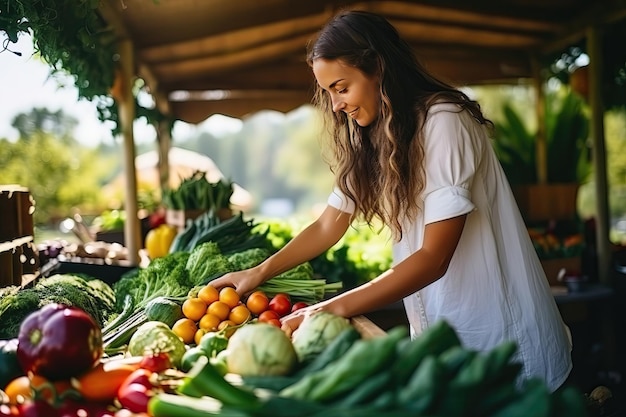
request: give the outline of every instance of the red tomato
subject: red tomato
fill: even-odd
[[[277,312],[276,312],[272,310],[266,310],[259,315],[258,320],[261,322],[269,322],[272,320],[276,320],[280,321],[280,317]]]
[[[292,305],[290,300],[287,295],[280,294],[275,295],[270,301],[269,305],[269,309],[276,312],[281,318],[291,312]]]
[[[302,301],[294,303],[291,309],[291,312],[294,312],[300,309],[307,307],[309,305],[305,302]]]
[[[147,370],[153,372],[162,372],[172,367],[171,362],[169,356],[166,352],[157,352],[159,353],[146,354],[142,359],[139,365],[139,367]]]
[[[280,328],[282,327],[282,324],[279,319],[271,319],[267,321],[267,323],[277,327]]]

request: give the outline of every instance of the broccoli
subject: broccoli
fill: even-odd
[[[121,305],[126,294],[130,294],[133,298],[134,310],[137,311],[145,307],[149,301],[159,296],[174,297],[180,297],[185,296],[193,285],[189,282],[189,274],[185,267],[190,256],[188,252],[182,251],[178,251],[153,260],[144,268],[140,269],[135,273],[126,273],[120,280],[113,284],[116,298],[116,308],[119,313],[121,310]]]
[[[228,261],[232,264],[236,271],[247,269],[256,266],[261,263],[269,257],[270,253],[269,249],[261,248],[252,248],[243,251],[234,253],[228,256]]]
[[[37,282],[35,289],[44,289],[47,287],[52,289],[51,298],[56,302],[79,307],[91,314],[97,322],[101,325],[108,320],[109,316],[114,310],[115,296],[111,287],[104,282],[98,279],[67,274],[57,274]]]
[[[204,284],[219,276],[229,272],[235,271],[235,268],[226,256],[222,254],[217,243],[210,241],[201,244],[194,248],[189,257],[186,266],[192,285]]]
[[[105,283],[96,279],[88,281],[78,276],[58,274],[47,278],[40,279],[33,287],[21,289],[18,287],[3,289],[0,304],[0,338],[10,338],[17,337],[21,323],[29,314],[50,303],[57,303],[80,308],[90,314],[101,327],[113,310],[112,289]]]
[[[10,339],[18,336],[21,323],[30,313],[36,311],[39,307],[40,298],[36,291],[32,289],[24,289],[10,294],[4,297],[0,303],[0,339]]]

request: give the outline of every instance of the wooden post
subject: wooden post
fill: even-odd
[[[545,92],[543,86],[543,77],[541,73],[541,66],[537,57],[532,58],[533,81],[536,97],[536,103],[535,107],[537,123],[537,132],[535,154],[536,158],[537,184],[547,184],[547,145],[545,119]]]
[[[133,47],[130,40],[125,39],[119,42],[120,62],[121,66],[118,74],[119,80],[119,93],[116,99],[118,104],[120,120],[120,129],[123,135],[124,153],[125,187],[125,204],[126,218],[124,230],[125,239],[124,243],[128,251],[129,261],[134,265],[139,265],[139,251],[142,246],[141,241],[140,222],[138,218],[137,191],[137,186],[135,160],[136,154],[134,142],[133,125],[135,118],[135,99],[132,92],[132,85],[134,77],[134,64]]]
[[[590,27],[587,31],[587,48],[590,59],[589,70],[589,103],[591,111],[590,129],[593,145],[593,162],[595,182],[596,217],[596,234],[598,265],[598,278],[601,283],[611,285],[613,280],[612,267],[612,253],[609,235],[609,218],[606,155],[604,128],[604,106],[602,94],[602,87],[603,83],[602,76],[603,59],[602,50],[602,35],[597,27]]]

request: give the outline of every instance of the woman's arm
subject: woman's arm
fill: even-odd
[[[425,234],[422,248],[418,250],[396,266],[386,271],[372,281],[313,306],[302,312],[290,315],[283,320],[283,324],[292,329],[296,329],[305,315],[315,311],[328,311],[344,317],[351,317],[378,309],[397,301],[423,288],[444,275],[457,246],[465,223],[466,215],[428,224],[425,229]]]
[[[319,218],[301,232],[279,251],[257,266],[247,270],[227,274],[215,280],[211,284],[219,289],[225,286],[234,286],[239,294],[243,295],[251,291],[269,279],[323,253],[335,244],[345,233],[350,224],[350,215],[328,205]]]

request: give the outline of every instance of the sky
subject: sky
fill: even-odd
[[[101,142],[112,143],[111,125],[101,122],[98,118],[95,104],[85,99],[79,100],[77,90],[74,86],[72,78],[68,76],[61,79],[50,77],[50,66],[35,56],[31,37],[21,36],[17,43],[9,44],[8,49],[0,53],[0,138],[17,139],[18,133],[11,125],[12,120],[17,114],[30,112],[34,108],[46,108],[53,112],[60,110],[76,118],[79,123],[74,133],[77,140],[88,146],[95,146]],[[225,133],[241,129],[242,120],[219,115],[214,115],[198,126],[193,126],[180,122],[176,123],[173,132],[174,138],[184,138],[201,130],[209,131],[218,136]],[[155,131],[142,120],[138,120],[134,125],[135,143],[147,141],[154,140]],[[21,57],[9,51],[21,52]]]

